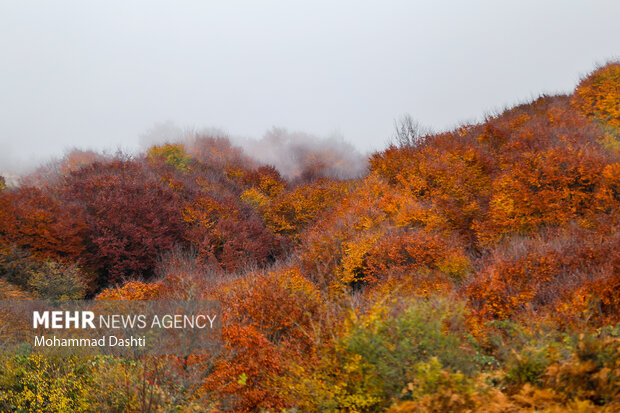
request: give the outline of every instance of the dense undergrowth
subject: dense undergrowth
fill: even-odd
[[[337,180],[322,171],[327,166],[311,154],[305,156],[304,170],[296,180],[285,180],[274,167],[258,164],[225,139],[202,136],[189,142],[154,146],[141,156],[107,155],[76,151],[24,178],[17,188],[0,187],[0,299],[56,298],[83,299],[207,298],[221,300],[224,312],[224,351],[183,360],[169,358],[129,360],[100,357],[62,359],[28,355],[0,358],[0,411],[263,411],[518,412],[524,411],[575,412],[620,411],[620,63],[609,63],[582,80],[572,95],[546,96],[450,132],[424,136],[371,155],[367,174],[359,179]]]

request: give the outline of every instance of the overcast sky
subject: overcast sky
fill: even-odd
[[[260,138],[270,127],[277,126],[321,136],[340,135],[363,151],[383,148],[395,117],[407,112],[423,124],[438,129],[450,128],[461,122],[478,120],[486,112],[533,98],[542,93],[568,92],[597,63],[620,56],[620,0],[413,1],[303,1],[217,1],[92,0],[60,1],[0,0],[0,170],[60,154],[68,148],[137,148],[139,137],[158,123],[171,121],[183,128],[217,127],[237,136]]]

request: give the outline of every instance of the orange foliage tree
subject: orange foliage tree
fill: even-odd
[[[162,288],[160,283],[147,283],[140,281],[130,281],[119,287],[112,287],[105,289],[98,294],[95,299],[100,300],[146,300],[159,298]]]
[[[278,388],[277,381],[286,371],[291,360],[316,362],[314,350],[322,335],[327,334],[327,330],[320,328],[324,306],[320,293],[315,286],[302,276],[295,267],[272,273],[258,274],[232,281],[220,290],[219,296],[223,304],[225,325],[223,331],[225,353],[215,364],[213,374],[206,379],[204,390],[219,395],[223,406],[236,411],[254,411],[261,408],[281,408],[289,405]]]
[[[68,261],[75,261],[81,258],[85,249],[84,240],[86,229],[80,210],[75,207],[67,207],[35,187],[22,187],[15,190],[7,191],[0,194],[0,242],[9,243],[31,251],[34,256],[40,258],[49,258]]]
[[[615,61],[607,64],[601,67],[582,80],[577,87],[572,98],[572,102],[577,108],[584,115],[602,122],[606,125],[615,128],[620,128],[620,62]]]
[[[264,208],[263,216],[267,226],[276,233],[290,237],[294,240],[300,240],[301,231],[308,225],[318,219],[323,212],[334,206],[346,191],[346,185],[340,182],[323,179],[308,184],[300,186],[277,197]]]
[[[585,311],[590,299],[596,297],[598,307],[593,316],[601,320],[617,318],[614,312],[618,304],[611,291],[616,281],[620,263],[618,254],[619,236],[608,231],[587,229],[574,225],[562,229],[552,230],[535,237],[516,237],[495,247],[490,255],[481,266],[481,270],[465,292],[477,313],[487,318],[507,319],[528,312],[555,311],[559,309],[562,323],[570,322],[571,318],[579,317]]]
[[[509,233],[525,234],[534,232],[543,227],[563,225],[575,220],[579,220],[584,223],[616,202],[610,195],[610,189],[602,174],[606,166],[605,158],[594,150],[558,147],[541,152],[526,154],[519,166],[507,170],[505,174],[494,182],[494,193],[491,200],[487,219],[478,223],[478,237],[484,245],[496,241],[503,235]]]

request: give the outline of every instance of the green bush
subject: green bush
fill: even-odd
[[[456,374],[464,379],[480,370],[477,361],[482,359],[473,340],[466,332],[464,307],[462,303],[445,300],[421,300],[412,302],[391,311],[388,317],[378,319],[369,325],[361,325],[352,329],[349,334],[342,338],[340,343],[349,358],[360,358],[359,366],[363,369],[367,391],[375,392],[378,399],[386,401],[408,397],[420,391],[423,393],[427,391],[426,387],[433,388],[432,372],[445,370],[449,374]],[[406,392],[402,391],[410,383],[420,383],[421,388]]]
[[[506,379],[510,384],[521,385],[526,383],[539,384],[541,380],[542,376],[546,369],[551,363],[546,353],[546,349],[530,348],[526,348],[518,353],[515,351],[511,360],[509,360],[507,367]]]

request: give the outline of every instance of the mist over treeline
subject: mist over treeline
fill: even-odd
[[[232,136],[217,128],[196,129],[184,129],[171,122],[157,124],[140,136],[140,145],[145,148],[166,143],[182,143],[190,152],[198,147],[204,146],[206,138],[215,138],[221,141],[228,141],[232,145],[241,149],[244,155],[257,165],[272,165],[287,179],[292,180],[299,179],[305,174],[318,174],[325,177],[340,179],[350,179],[362,176],[367,168],[367,157],[341,136],[335,134],[325,137],[321,137],[302,132],[289,131],[285,128],[274,127],[267,131],[260,139]]]
[[[0,155],[0,175],[4,176],[9,186],[17,186],[20,181],[32,183],[33,179],[39,179],[43,177],[66,172],[67,164],[86,165],[95,161],[105,161],[121,156],[130,156],[139,157],[153,147],[168,144],[181,144],[190,155],[216,162],[215,158],[221,157],[218,166],[223,168],[226,161],[240,162],[247,166],[257,167],[268,165],[275,167],[282,177],[292,182],[307,180],[321,177],[346,180],[362,177],[367,170],[367,157],[351,144],[338,135],[321,137],[301,132],[291,132],[284,128],[275,127],[269,130],[259,139],[231,136],[218,128],[205,128],[201,129],[181,128],[172,122],[156,123],[139,137],[139,149],[135,151],[118,149],[114,151],[73,148],[65,150],[64,155],[45,161],[32,160],[25,162],[17,162],[10,157],[11,151],[3,151]]]

